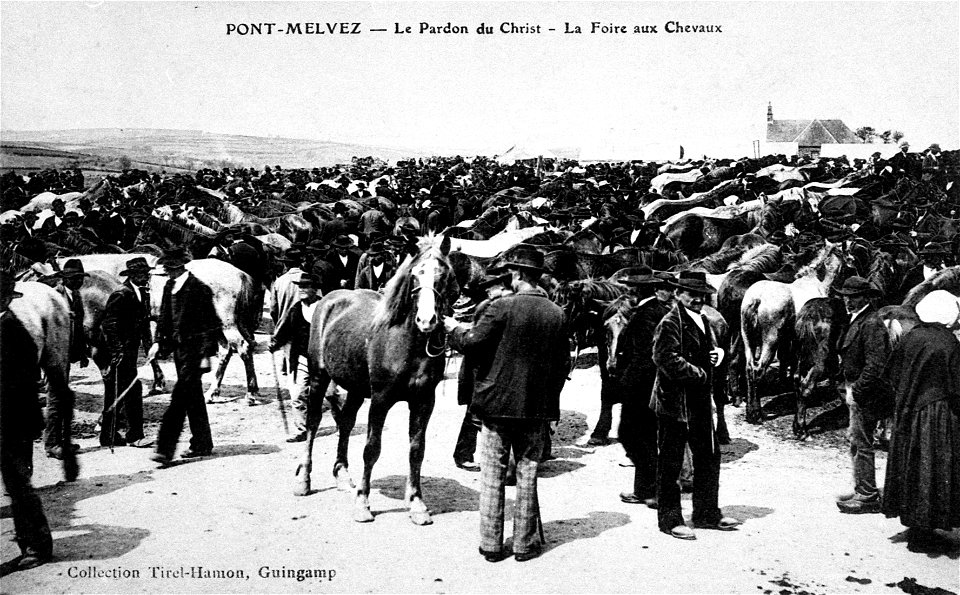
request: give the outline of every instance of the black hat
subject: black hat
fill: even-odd
[[[304,273],[298,281],[294,281],[295,284],[301,287],[310,287],[319,289],[321,286],[321,282],[319,278],[315,275],[310,273]]]
[[[148,263],[144,257],[136,257],[126,262],[126,269],[118,273],[119,276],[126,276],[133,274],[152,271],[152,267]]]
[[[313,240],[306,246],[306,250],[312,252],[322,252],[326,251],[330,249],[330,245],[325,242],[321,240]]]
[[[620,283],[625,285],[636,286],[646,285],[656,283],[661,281],[655,277],[652,269],[646,265],[642,265],[637,268],[637,272],[618,279]]]
[[[855,296],[880,293],[876,287],[865,278],[856,275],[850,277],[844,281],[842,288],[834,291],[837,293],[846,296]]]
[[[485,290],[499,284],[509,284],[512,278],[512,274],[508,272],[507,273],[493,274],[488,275],[480,282],[476,286],[478,290]]]
[[[544,257],[542,253],[535,249],[524,246],[521,246],[510,256],[508,261],[503,264],[507,269],[516,268],[525,269],[541,273],[544,273]]]
[[[384,242],[380,241],[375,241],[371,243],[366,252],[369,255],[378,255],[383,254],[387,252]]]
[[[83,265],[79,259],[74,258],[66,261],[60,272],[60,276],[67,278],[82,276],[89,276],[89,274],[85,273]]]
[[[158,259],[157,263],[158,265],[175,267],[184,265],[191,260],[185,249],[182,247],[175,247],[165,251],[164,254]]]
[[[280,259],[285,262],[299,263],[303,256],[303,251],[297,248],[292,248],[292,247],[284,252]]]
[[[705,273],[701,271],[682,271],[677,279],[672,281],[671,284],[678,289],[698,293],[702,293],[707,294],[716,293],[715,289],[707,283]]]
[[[334,247],[341,248],[349,248],[354,246],[354,242],[349,236],[341,234],[337,236],[335,240],[330,244]]]

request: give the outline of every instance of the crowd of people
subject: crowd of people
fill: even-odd
[[[153,316],[148,279],[152,268],[143,257],[131,257],[120,275],[124,285],[109,297],[98,333],[107,350],[101,446],[156,447],[152,458],[162,467],[172,463],[185,418],[192,436],[184,457],[206,456],[214,450],[201,383],[221,333],[209,288],[184,268],[188,261],[217,247],[270,290],[271,352],[287,348],[287,383],[296,414],[294,442],[306,440],[307,349],[313,312],[323,295],[338,289],[382,290],[423,232],[486,240],[521,213],[568,235],[588,229],[597,235],[601,256],[623,248],[664,249],[663,221],[643,210],[661,199],[684,200],[732,181],[714,205],[761,201],[755,234],[786,252],[799,252],[811,236],[861,240],[922,258],[901,272],[904,291],[958,263],[960,244],[956,223],[960,200],[955,151],[945,156],[936,144],[918,156],[904,142],[894,158],[863,161],[770,158],[659,164],[635,163],[582,165],[566,161],[505,165],[490,159],[442,158],[386,164],[370,158],[339,167],[200,170],[193,176],[129,170],[99,190],[31,207],[38,194],[84,188],[79,170],[2,176],[2,356],[2,467],[22,552],[21,569],[50,560],[52,544],[40,502],[30,487],[33,444],[43,427],[47,455],[76,463],[69,434],[73,404],[48,395],[45,425],[36,392],[39,366],[29,335],[9,309],[18,273],[82,245],[112,252],[136,251],[147,220],[164,219],[214,232],[184,246],[183,235],[160,246],[157,264],[169,276]],[[934,290],[916,304],[917,326],[892,343],[876,310],[884,296],[863,276],[852,275],[838,289],[850,318],[840,349],[843,387],[848,408],[854,491],[837,499],[840,512],[897,515],[911,530],[912,548],[944,547],[941,531],[960,526],[960,423],[960,345],[953,333],[960,325],[959,291]],[[443,322],[450,346],[463,354],[458,401],[467,407],[452,459],[459,469],[481,472],[481,554],[492,563],[503,559],[504,485],[517,485],[513,554],[519,562],[539,556],[542,546],[536,476],[539,462],[551,459],[549,423],[559,421],[559,398],[569,367],[569,329],[565,311],[553,303],[545,278],[560,273],[547,267],[542,246],[524,244],[460,289],[478,303],[471,324],[447,315]],[[618,279],[636,297],[615,372],[623,401],[618,438],[635,469],[634,485],[620,500],[657,509],[659,530],[680,540],[696,539],[695,529],[736,530],[742,521],[723,515],[719,503],[721,445],[715,427],[713,371],[732,354],[718,341],[702,308],[716,291],[701,270],[667,271],[641,267]],[[155,441],[145,435],[137,363],[141,349],[150,361],[173,357],[178,379]],[[56,286],[72,310],[71,360],[85,366],[89,357],[80,288],[88,274],[75,258],[41,280]],[[257,225],[286,216],[299,216],[308,226],[280,228],[290,236],[278,248],[251,232],[215,221],[224,203],[256,214],[243,223]],[[774,198],[778,192],[815,183],[828,187],[856,181],[857,192],[827,196],[813,213],[802,209],[786,218]],[[893,415],[885,491],[876,482],[874,431],[880,419]],[[686,457],[692,472],[693,529],[683,519],[680,496]],[[653,188],[652,179],[669,171],[700,172],[696,180]],[[801,181],[756,174],[776,165],[804,172]]]

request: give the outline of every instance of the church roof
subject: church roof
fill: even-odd
[[[815,119],[811,120],[773,120],[767,122],[767,142],[794,142],[802,146],[839,143],[844,144],[853,144],[863,142],[842,120],[826,120]]]

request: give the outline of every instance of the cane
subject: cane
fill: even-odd
[[[123,358],[123,355],[121,351],[120,356],[112,366],[113,368],[112,373],[113,379],[112,383],[113,391],[113,398],[110,409],[115,409],[117,405],[118,396],[119,368]],[[113,410],[111,415],[110,440],[110,446],[109,446],[111,454],[114,454],[114,444],[116,429],[117,411]]]
[[[271,352],[271,358],[273,374],[275,381],[275,385],[278,405],[283,423],[285,434],[289,434],[289,431],[286,413],[283,403],[279,381],[275,356],[275,352]]]

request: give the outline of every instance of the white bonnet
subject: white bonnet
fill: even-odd
[[[927,323],[938,323],[947,326],[953,324],[960,316],[960,302],[957,297],[945,290],[935,290],[924,296],[915,308],[917,314],[921,321]]]

